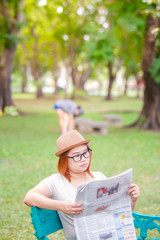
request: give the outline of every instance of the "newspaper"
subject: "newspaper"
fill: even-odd
[[[132,177],[132,169],[129,169],[121,174],[104,180],[98,180],[79,186],[77,190],[76,202],[82,202],[84,205],[84,209],[82,213],[74,217],[74,221],[77,238],[77,240],[122,240],[120,239],[127,240],[136,239],[136,236],[133,222],[131,206],[131,201],[130,197],[127,193],[128,187],[131,183]]]

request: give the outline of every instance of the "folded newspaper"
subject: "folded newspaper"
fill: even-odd
[[[82,202],[84,205],[84,209],[82,213],[74,217],[74,220],[77,237],[77,240],[121,240],[136,239],[136,236],[133,222],[131,206],[131,201],[130,197],[127,193],[128,187],[131,183],[132,179],[132,168],[122,173],[113,177],[103,180],[98,180],[82,185],[77,189],[76,202]]]

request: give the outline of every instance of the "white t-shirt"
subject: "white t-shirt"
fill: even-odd
[[[51,193],[51,198],[57,200],[63,201],[67,201],[73,203],[75,203],[75,199],[77,190],[77,188],[72,185],[66,178],[58,173],[57,174],[53,174],[50,176],[41,181],[43,183],[48,187]],[[77,240],[74,225],[74,216],[64,214],[63,212],[59,211],[58,212],[59,216],[61,220],[63,226],[64,234],[66,240]],[[106,177],[100,172],[92,172],[92,173],[94,177],[93,181],[95,180],[99,180],[106,179]]]

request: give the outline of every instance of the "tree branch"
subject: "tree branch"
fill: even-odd
[[[10,17],[8,9],[8,5],[6,0],[1,0],[1,7],[2,5],[1,10],[3,17],[10,19]]]

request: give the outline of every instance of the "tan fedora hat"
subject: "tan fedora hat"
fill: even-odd
[[[86,144],[90,142],[91,140],[92,139],[87,139],[85,140],[81,134],[77,131],[76,130],[72,130],[68,132],[58,138],[56,142],[58,150],[58,151],[55,155],[59,157],[61,154],[71,149],[80,145]]]

